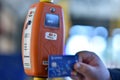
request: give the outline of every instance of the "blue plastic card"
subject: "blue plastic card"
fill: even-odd
[[[77,56],[65,55],[67,56],[59,55],[51,55],[50,57],[49,55],[48,69],[48,77],[51,78],[62,77],[66,77],[71,76],[71,72],[73,69],[74,64],[78,61],[78,57]]]

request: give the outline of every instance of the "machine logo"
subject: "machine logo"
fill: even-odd
[[[57,40],[57,34],[55,33],[50,32],[46,32],[45,35],[45,39],[52,40]]]

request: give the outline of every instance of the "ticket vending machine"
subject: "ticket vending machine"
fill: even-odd
[[[24,69],[26,74],[30,76],[40,77],[42,78],[46,78],[48,74],[47,75],[48,63],[48,56],[51,55],[59,55],[63,54],[64,46],[64,25],[63,12],[62,8],[58,5],[53,4],[53,1],[51,0],[40,0],[40,2],[36,3],[32,5],[31,5],[26,18],[24,25],[22,36],[22,54]]]

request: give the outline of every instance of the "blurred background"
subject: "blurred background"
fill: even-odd
[[[95,52],[103,61],[108,68],[120,68],[120,57],[119,59],[120,53],[120,13],[120,0],[54,0],[54,3],[62,6],[64,11],[65,25],[66,32],[65,33],[66,42],[65,45],[65,54],[68,55],[74,55],[77,51],[87,50]],[[0,80],[29,80],[29,77],[25,75],[23,68],[21,56],[21,38],[22,30],[27,13],[28,10],[31,4],[38,2],[40,0],[0,0]]]

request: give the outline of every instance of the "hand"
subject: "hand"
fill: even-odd
[[[100,59],[95,53],[86,51],[81,51],[83,52],[78,52],[77,54],[79,57],[79,62],[77,62],[74,66],[74,70],[71,74],[73,79],[76,80],[112,80],[110,78],[110,74],[108,70],[104,65],[102,61]]]

